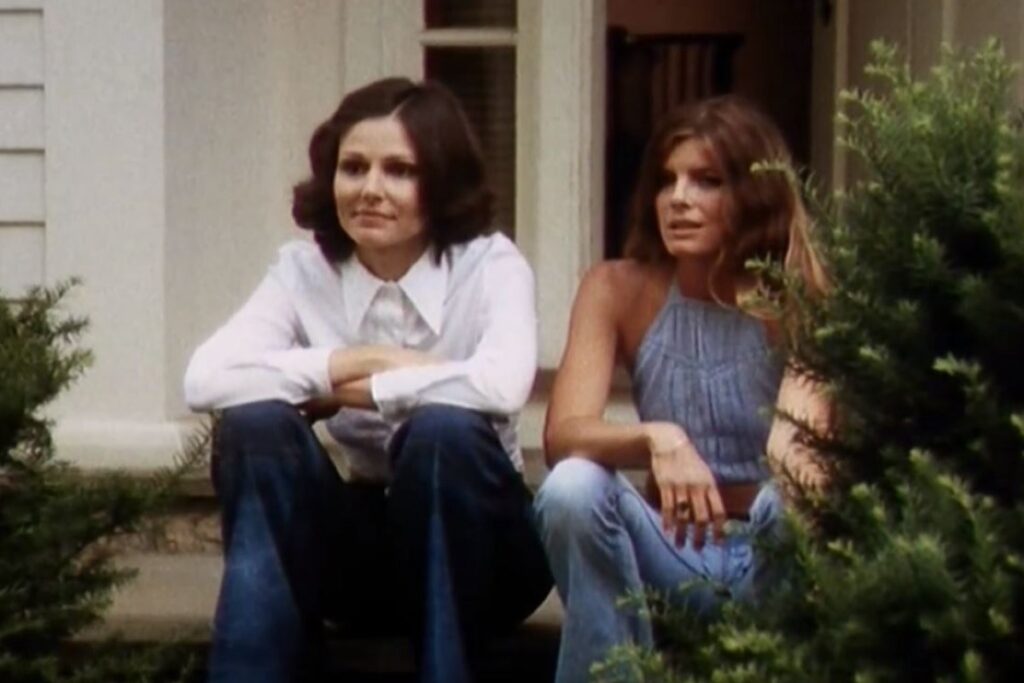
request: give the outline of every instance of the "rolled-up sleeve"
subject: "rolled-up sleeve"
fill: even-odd
[[[184,389],[186,403],[195,411],[207,411],[260,400],[278,399],[294,404],[331,392],[328,364],[332,348],[303,346],[300,324],[295,308],[275,270],[271,269],[247,302],[231,318],[194,352],[185,374]]]
[[[522,409],[528,398],[536,370],[537,356],[537,322],[534,281],[531,269],[519,252],[512,248],[484,261],[480,266],[478,320],[457,321],[479,337],[472,354],[466,359],[425,366],[406,367],[374,374],[371,379],[371,392],[379,411],[387,418],[399,418],[418,406],[433,404],[453,405],[500,415],[511,415]],[[445,316],[459,316],[465,311],[446,311]]]

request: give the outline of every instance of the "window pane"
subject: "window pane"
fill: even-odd
[[[514,237],[515,215],[515,55],[514,48],[495,47],[477,48],[446,48],[427,48],[425,52],[425,71],[427,78],[439,81],[448,86],[460,100],[480,140],[487,167],[488,178],[496,195],[495,208],[495,225],[508,235]]]
[[[428,0],[424,3],[426,28],[489,27],[516,28],[517,4],[516,0]]]

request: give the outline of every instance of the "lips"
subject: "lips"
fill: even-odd
[[[701,223],[689,220],[681,219],[677,219],[669,221],[668,226],[669,230],[674,231],[689,231],[698,230],[702,227]]]
[[[363,211],[357,211],[353,213],[353,217],[358,219],[359,218],[375,220],[391,220],[393,217],[384,213],[373,211],[361,210]]]

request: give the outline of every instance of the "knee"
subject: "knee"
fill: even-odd
[[[284,463],[295,458],[288,458],[289,453],[300,453],[306,450],[307,442],[312,438],[309,426],[303,417],[295,407],[282,401],[260,401],[228,408],[223,411],[216,421],[213,446],[213,467],[215,480],[236,471],[243,462],[250,468],[275,470]]]
[[[446,445],[461,444],[480,429],[487,429],[491,427],[483,414],[468,409],[447,405],[426,405],[415,410],[404,425],[405,439],[421,443],[425,441]]]
[[[477,412],[453,406],[433,405],[419,408],[406,421],[392,445],[393,482],[400,491],[406,485],[439,487],[443,492],[453,488],[456,495],[461,495],[460,490],[479,480],[480,473],[493,458],[508,460],[493,429],[485,416]]]
[[[614,481],[615,473],[601,465],[582,457],[570,457],[559,462],[543,482],[534,502],[538,522],[546,537],[565,534],[578,534],[591,531],[600,520],[600,510],[603,502],[609,499],[610,488]]]
[[[241,440],[265,441],[269,438],[280,438],[280,435],[293,430],[299,425],[306,427],[306,422],[295,407],[282,401],[268,400],[239,405],[223,410],[218,419],[216,428],[219,439],[233,442]]]

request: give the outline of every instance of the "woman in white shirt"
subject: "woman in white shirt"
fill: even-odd
[[[455,97],[442,86],[396,78],[375,82],[349,94],[312,136],[309,149],[312,176],[294,188],[293,215],[299,225],[312,231],[316,241],[287,243],[250,299],[193,354],[185,378],[186,400],[195,411],[221,410],[212,473],[222,508],[225,564],[209,669],[212,681],[288,681],[318,674],[325,618],[367,629],[401,630],[414,637],[422,681],[470,681],[484,637],[524,619],[546,595],[552,583],[532,520],[530,495],[522,480],[515,418],[528,397],[537,363],[533,273],[512,242],[490,229],[492,201],[478,144]],[[339,462],[333,464],[320,442],[326,441]]]

